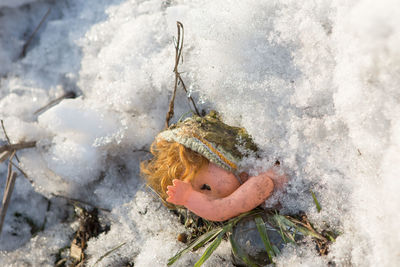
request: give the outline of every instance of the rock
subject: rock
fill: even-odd
[[[246,256],[253,262],[261,266],[264,266],[271,263],[264,245],[254,220],[255,216],[251,216],[243,219],[237,223],[233,229],[232,237],[237,246],[242,252]],[[285,246],[286,242],[282,238],[280,234],[277,229],[270,225],[265,218],[263,218],[267,233],[269,239],[271,244],[275,246],[280,250]],[[235,266],[246,266],[246,264],[238,257],[232,253],[232,260]]]

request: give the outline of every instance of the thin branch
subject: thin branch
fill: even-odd
[[[1,120],[1,124],[2,128],[3,131],[7,141],[10,146],[11,144],[10,139],[6,132],[3,120]],[[17,156],[16,154],[15,156],[18,162],[20,162],[18,157]]]
[[[93,207],[106,212],[111,212],[111,210],[104,208],[99,207],[92,204],[88,202],[81,200],[72,198],[62,195],[51,193],[54,197],[58,197],[66,199],[68,201],[73,203],[74,205],[74,202],[79,203]]]
[[[11,144],[10,140],[5,129],[4,122],[3,120],[0,120],[1,122],[1,126],[6,139],[9,145],[10,144]]]
[[[15,154],[16,159],[18,160],[17,158],[16,151],[20,149],[29,148],[35,147],[36,143],[36,141],[31,141],[33,142],[22,142],[17,144],[13,144],[5,145],[0,147],[0,163],[4,161],[10,154],[11,153]],[[12,165],[19,170],[28,181],[32,184],[33,184],[33,180],[31,180],[25,172],[17,165],[12,162],[12,157],[9,157],[9,166]],[[5,130],[4,125],[2,120],[1,122],[4,133],[8,142],[9,142],[9,139]],[[18,163],[20,162],[19,160]]]
[[[11,163],[10,163],[15,154],[14,150],[10,157],[8,167],[8,171],[7,176],[5,189],[3,197],[1,209],[0,214],[0,233],[1,235],[2,228],[10,201],[12,193],[14,188],[15,182],[17,175],[16,173],[12,171],[12,167]]]
[[[11,152],[9,151],[3,151],[2,153],[1,151],[0,158],[0,163],[4,162],[9,156]]]
[[[15,182],[17,175],[15,172],[12,172],[10,176],[7,179],[7,186],[4,193],[1,210],[0,213],[0,233],[1,235],[2,228],[5,218],[9,203],[10,203],[11,196],[14,188]]]
[[[188,95],[188,92],[186,87],[182,79],[179,71],[178,70],[179,63],[181,58],[182,58],[182,52],[184,40],[184,28],[182,23],[178,21],[177,22],[177,38],[175,44],[175,67],[174,65],[175,80],[173,94],[169,104],[169,109],[167,113],[166,118],[165,128],[168,128],[170,119],[173,117],[174,113],[174,103],[176,95],[176,91],[179,84],[180,83],[181,83],[183,88],[192,104],[198,116],[199,115],[200,117],[200,113],[199,113],[194,101],[192,97]]]
[[[4,145],[0,147],[0,153],[2,153],[4,151],[10,151],[23,149],[28,148],[32,148],[36,146],[36,141],[32,141],[28,142],[22,142],[15,144]]]
[[[173,94],[169,104],[169,109],[166,116],[165,128],[168,128],[170,119],[173,117],[174,113],[174,103],[176,95],[176,92],[178,84],[178,70],[179,60],[181,53],[183,42],[183,38],[181,38],[181,28],[183,31],[183,25],[179,22],[177,22],[177,38],[175,46],[175,67],[174,65],[175,80]]]
[[[8,166],[7,181],[8,183],[8,179],[12,172],[12,166],[11,162],[16,152],[14,151],[13,151],[10,156],[9,159]]]
[[[24,45],[22,51],[20,55],[20,58],[22,58],[26,56],[27,49],[34,37],[46,19],[50,13],[51,9],[50,7],[43,17],[38,25],[28,39]]]
[[[34,115],[38,115],[38,114],[42,113],[48,109],[62,101],[64,99],[70,98],[74,98],[76,97],[76,93],[72,91],[68,91],[70,92],[67,92],[63,95],[51,101],[46,105],[39,109],[34,112]]]
[[[181,43],[178,56],[176,58],[176,62],[174,70],[175,74],[178,78],[181,83],[184,90],[188,97],[188,98],[192,103],[197,115],[200,116],[200,114],[198,110],[192,97],[188,95],[188,92],[179,72],[178,73],[178,68],[179,60],[181,57],[183,47],[184,39],[184,28],[182,23],[178,21],[177,20],[178,30],[178,41],[179,39],[179,26],[181,27],[182,31],[182,36]],[[182,56],[182,60],[183,62],[183,58]]]
[[[177,22],[178,34],[176,50],[176,58],[174,72],[177,73],[178,73],[178,70],[179,60],[181,57],[184,40],[184,28],[182,23],[178,21]],[[180,37],[180,30],[182,30],[182,37]]]
[[[175,83],[173,94],[169,104],[169,108],[166,117],[165,128],[167,129],[169,126],[169,122],[172,117],[173,117],[174,113],[174,103],[176,94],[177,84],[177,80],[176,78]]]
[[[34,181],[28,177],[28,175],[17,165],[11,161],[11,164],[20,171],[23,176],[33,185],[34,183]]]
[[[186,88],[185,84],[182,79],[180,75],[179,73],[179,79],[182,85],[182,87],[184,90],[189,100],[189,102],[190,100],[194,108],[197,115],[200,116],[200,114],[197,108],[193,99],[189,94],[188,96],[188,92]]]

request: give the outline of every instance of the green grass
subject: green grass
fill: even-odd
[[[321,206],[318,201],[316,197],[316,196],[312,190],[310,190],[312,197],[316,206],[318,212],[322,211],[321,210]]]
[[[221,243],[224,237],[228,235],[234,255],[241,259],[247,266],[253,267],[258,265],[251,260],[240,248],[233,239],[232,234],[234,226],[242,219],[250,216],[253,217],[258,231],[264,245],[269,259],[272,263],[274,258],[280,254],[279,249],[273,244],[270,241],[264,219],[279,233],[285,243],[290,243],[297,244],[297,240],[303,236],[310,236],[316,241],[326,243],[334,242],[337,235],[332,232],[323,231],[323,234],[317,232],[309,222],[305,219],[299,219],[295,216],[285,216],[272,211],[266,211],[262,209],[256,209],[242,214],[228,221],[221,225],[216,225],[211,229],[199,237],[182,250],[168,260],[168,267],[177,261],[181,256],[190,251],[194,251],[204,246],[208,246],[203,254],[194,266],[199,267],[208,259]],[[315,197],[314,203],[318,204],[317,209],[321,207]],[[261,215],[267,215],[263,218]]]

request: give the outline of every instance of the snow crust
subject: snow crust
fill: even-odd
[[[77,226],[72,217],[71,206],[61,196],[79,199],[110,211],[101,214],[110,221],[111,230],[88,242],[89,267],[112,249],[122,244],[120,248],[99,262],[97,266],[113,266],[134,262],[135,266],[164,265],[169,257],[183,247],[176,239],[177,234],[185,231],[176,218],[144,187],[139,175],[139,162],[147,158],[149,147],[155,136],[163,127],[174,80],[173,70],[175,53],[172,39],[176,34],[176,20],[185,26],[185,44],[180,72],[199,109],[217,109],[227,123],[245,127],[263,152],[263,159],[247,159],[242,164],[244,169],[254,173],[271,167],[277,158],[290,180],[285,192],[273,197],[279,199],[285,213],[305,212],[318,229],[335,229],[341,233],[326,257],[317,256],[311,242],[301,247],[288,246],[276,260],[278,266],[325,266],[332,262],[339,266],[393,266],[400,261],[400,234],[398,230],[400,203],[399,189],[400,131],[400,7],[397,0],[320,1],[316,2],[287,0],[265,1],[213,1],[103,0],[97,1],[62,0],[58,1],[0,1],[0,114],[12,142],[38,141],[36,148],[18,151],[21,166],[33,183],[19,174],[0,240],[0,266],[54,266],[58,249],[68,245]],[[224,242],[204,266],[230,266],[230,248]],[[72,91],[79,96],[74,99],[66,99],[42,113],[34,113],[53,99]],[[23,46],[49,8],[51,12],[29,46],[25,57],[20,56]],[[179,91],[176,102],[176,120],[190,109],[185,94]],[[199,258],[200,252],[187,254],[176,266],[190,266]],[[317,212],[309,190],[315,193],[322,207],[321,213]],[[30,221],[44,229],[33,234]],[[1,164],[0,175],[6,177],[7,165]],[[1,134],[2,145],[6,138]]]

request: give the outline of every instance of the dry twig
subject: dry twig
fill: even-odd
[[[11,163],[13,158],[15,154],[15,151],[13,151],[10,156],[8,164],[7,180],[6,180],[8,184],[8,179],[12,172],[12,165]]]
[[[194,108],[197,115],[200,116],[200,114],[197,108],[193,99],[189,94],[188,96],[188,92],[186,88],[185,84],[182,79],[179,73],[179,80],[182,85],[182,87],[187,95],[188,98],[191,103],[192,101],[192,104]]]
[[[0,235],[1,233],[8,207],[14,187],[16,178],[18,174],[12,171],[12,167],[14,166],[32,183],[34,182],[29,179],[25,172],[20,169],[19,167],[15,165],[12,161],[14,157],[20,162],[15,152],[19,149],[35,147],[36,142],[23,142],[16,144],[11,144],[10,139],[5,129],[3,120],[1,120],[1,126],[8,144],[9,145],[4,145],[0,147],[0,163],[8,158],[8,170],[5,188],[0,213]]]
[[[184,40],[184,28],[182,23],[178,21],[177,22],[177,38],[175,46],[175,67],[174,65],[175,81],[174,88],[172,97],[169,104],[169,109],[167,113],[166,118],[165,128],[168,128],[170,119],[173,117],[174,113],[174,104],[176,93],[177,88],[179,83],[181,84],[184,91],[185,91],[187,95],[188,93],[187,89],[184,83],[178,70],[179,61],[180,61],[182,55],[182,51]],[[200,114],[197,108],[193,99],[190,95],[188,95],[188,99],[192,104],[195,110],[196,114],[200,116]]]
[[[43,17],[38,25],[32,33],[24,45],[20,55],[20,58],[24,58],[26,55],[27,49],[33,39],[35,35],[38,31],[50,13],[51,9],[50,7]]]
[[[1,120],[1,124],[2,128],[3,131],[7,141],[10,146],[11,144],[11,143],[6,131],[5,128],[3,120]],[[18,157],[17,156],[16,154],[15,156],[18,162],[20,162]]]
[[[6,214],[11,197],[14,187],[17,174],[16,173],[12,171],[12,168],[11,161],[15,154],[15,151],[11,154],[8,166],[8,171],[5,189],[4,192],[2,203],[0,214],[0,233],[1,235],[2,228]]]
[[[11,144],[10,140],[7,133],[5,129],[4,122],[3,120],[0,120],[1,122],[1,126],[6,139],[9,145],[10,144]]]
[[[0,163],[4,162],[9,156],[11,152],[9,151],[3,151],[2,153],[1,151],[0,158]]]
[[[28,148],[32,148],[36,146],[36,141],[32,141],[30,142],[21,142],[17,144],[12,144],[4,145],[0,147],[0,164],[8,158],[9,158],[9,163],[19,170],[28,181],[32,184],[33,184],[33,180],[31,180],[25,172],[17,165],[12,162],[11,157],[9,157],[11,153],[15,152],[18,150]],[[9,140],[7,135],[3,127],[3,130],[6,136],[6,139]],[[15,153],[15,157],[17,158],[17,156]],[[2,125],[3,126],[3,122]]]
[[[69,248],[70,252],[68,257],[65,262],[67,266],[76,266],[74,267],[82,266],[86,266],[86,253],[87,243],[91,238],[96,237],[101,233],[109,230],[109,225],[102,226],[100,222],[99,217],[98,211],[96,208],[89,211],[81,207],[75,206],[75,212],[79,219],[79,227],[75,233],[74,237]]]
[[[18,169],[23,176],[33,185],[34,183],[32,179],[30,179],[28,175],[17,165],[11,161],[10,161],[13,166]]]
[[[107,212],[111,212],[111,210],[104,208],[98,207],[88,202],[81,200],[73,198],[72,198],[62,195],[51,193],[54,197],[58,197],[66,199],[68,201],[73,204],[79,203],[96,208],[99,210],[101,210]]]
[[[39,109],[34,112],[34,115],[38,115],[38,114],[42,113],[48,109],[62,101],[64,99],[70,98],[74,98],[76,97],[76,93],[72,91],[68,91],[70,92],[67,92],[61,96],[51,101],[46,105]]]
[[[15,144],[4,145],[0,147],[0,153],[4,152],[5,151],[16,151],[22,149],[28,148],[32,148],[36,146],[36,141],[32,141],[28,142],[22,142]]]

